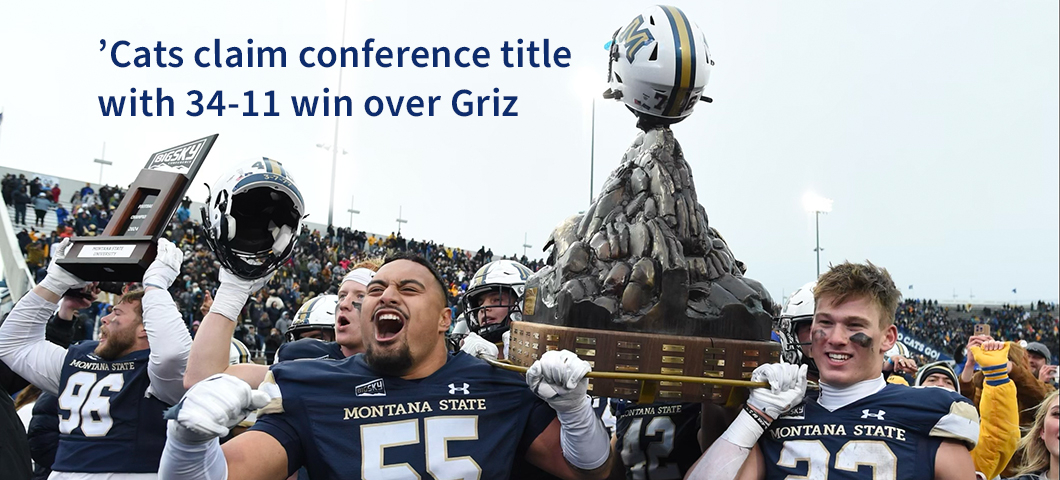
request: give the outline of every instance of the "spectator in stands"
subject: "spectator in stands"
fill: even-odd
[[[61,189],[57,181],[52,187],[50,191],[52,201],[55,203],[59,203],[60,201]]]
[[[1020,440],[1017,456],[1023,458],[1013,480],[1055,480],[1060,479],[1060,434],[1060,406],[1057,392],[1054,392],[1038,406],[1033,425],[1024,437]]]
[[[16,188],[13,193],[13,198],[15,213],[15,223],[17,224],[26,225],[26,213],[27,205],[31,202],[31,198],[26,192],[24,188]]]
[[[55,210],[57,218],[57,225],[62,226],[66,223],[69,213],[62,204],[56,203],[56,210]]]
[[[284,311],[276,322],[274,327],[279,331],[281,335],[285,335],[290,325],[289,311]]]
[[[277,328],[271,328],[269,336],[265,339],[264,350],[265,350],[266,364],[269,365],[273,364],[275,355],[281,344],[283,344],[285,340],[283,336]]]
[[[83,201],[87,197],[92,196],[95,192],[90,183],[86,182],[85,186],[81,188],[80,192],[80,196]]]
[[[49,210],[53,207],[53,202],[48,198],[48,194],[42,190],[32,201],[36,216],[34,225],[43,228],[44,226],[44,219],[47,212]]]
[[[264,349],[264,339],[256,332],[256,327],[252,324],[246,326],[246,333],[242,336],[242,341],[252,353],[256,356],[260,355]]]
[[[1028,355],[1028,360],[1032,371],[1039,380],[1046,383],[1053,383],[1054,374],[1057,369],[1057,365],[1048,365],[1051,355],[1049,350],[1044,344],[1037,342],[1032,342],[1027,344],[1026,348]]]
[[[182,224],[190,219],[190,211],[189,207],[191,203],[185,196],[185,200],[181,202],[181,204],[176,213],[177,219],[180,224]]]

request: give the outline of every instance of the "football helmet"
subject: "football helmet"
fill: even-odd
[[[321,295],[309,300],[302,305],[291,322],[285,335],[289,343],[297,340],[302,333],[316,330],[327,331],[331,332],[331,338],[334,338],[335,313],[337,309],[338,295]]]
[[[615,32],[610,44],[608,81],[610,86],[603,97],[622,101],[636,114],[662,118],[672,124],[690,115],[708,82],[713,63],[704,34],[695,23],[689,20],[678,7],[656,5],[634,18],[627,26]]]
[[[512,321],[521,321],[521,305],[526,281],[533,273],[528,267],[511,260],[497,260],[482,266],[472,277],[462,301],[469,330],[481,336],[488,341],[498,343],[502,341],[502,334],[508,330]],[[497,323],[486,323],[479,319],[479,312],[487,308],[498,309],[507,309],[507,315]],[[491,292],[501,294],[508,291],[510,301],[506,303],[483,306],[483,296]]]
[[[896,342],[892,348],[885,352],[884,356],[886,360],[890,360],[893,356],[900,355],[906,358],[912,358],[908,347],[899,341],[900,342]]]
[[[278,161],[262,157],[237,167],[222,175],[209,190],[209,195],[201,212],[205,237],[221,265],[237,276],[247,279],[262,278],[278,268],[292,253],[305,211],[303,199],[295,182]]]
[[[251,355],[249,350],[244,343],[239,340],[233,338],[231,341],[229,365],[233,365],[251,362]]]
[[[452,352],[456,352],[460,350],[462,340],[470,333],[465,315],[461,314],[454,320],[452,329],[448,332],[446,336],[448,348]]]
[[[804,285],[790,296],[777,321],[776,329],[780,337],[782,351],[781,355],[784,362],[792,364],[806,364],[811,375],[818,376],[818,369],[813,359],[807,355],[804,355],[802,347],[810,344],[800,342],[797,333],[800,326],[812,323],[815,307],[813,290],[816,284],[816,280]]]

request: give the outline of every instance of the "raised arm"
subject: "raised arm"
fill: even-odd
[[[148,268],[143,277],[145,292],[142,302],[143,310],[143,323],[151,349],[148,366],[148,373],[150,380],[149,392],[164,402],[170,404],[177,403],[186,391],[183,381],[192,341],[186,326],[168,290],[177,277],[183,258],[183,252],[168,240],[159,238],[156,258]]]
[[[225,372],[229,365],[230,344],[239,314],[251,293],[260,289],[266,284],[271,275],[253,280],[243,279],[222,268],[219,276],[220,284],[208,314],[203,319],[192,345],[184,380],[184,384],[187,388],[215,374]]]
[[[57,265],[57,260],[64,259],[70,245],[70,240],[66,239],[56,246],[46,278],[19,300],[0,328],[0,360],[7,364],[13,371],[44,391],[57,395],[62,367],[66,350],[45,340],[46,322],[56,310],[58,301],[67,290],[84,287],[88,284]]]

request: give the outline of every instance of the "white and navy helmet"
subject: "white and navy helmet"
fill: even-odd
[[[467,290],[463,298],[464,310],[469,330],[481,336],[488,341],[498,343],[502,340],[501,335],[510,328],[511,321],[521,321],[521,301],[523,297],[526,282],[533,273],[529,268],[517,262],[510,260],[498,260],[489,263],[478,269],[471,279]],[[483,308],[481,297],[488,292],[498,292],[509,291],[512,295],[512,303],[492,306],[492,308],[508,308],[509,313],[501,323],[488,325],[481,325],[478,319],[477,312]]]
[[[797,365],[806,364],[810,373],[816,377],[818,370],[813,358],[803,354],[802,348],[804,344],[800,342],[797,333],[798,327],[804,324],[812,324],[815,308],[815,303],[813,291],[817,281],[813,281],[804,285],[790,296],[777,320],[775,329],[779,335],[781,342],[781,357],[784,362]]]
[[[237,276],[248,279],[256,279],[266,276],[277,268],[292,254],[305,212],[303,199],[297,186],[289,174],[278,161],[261,157],[233,169],[222,175],[210,189],[210,194],[202,211],[202,220],[206,239],[221,265]]]
[[[251,355],[249,350],[244,343],[239,340],[233,338],[231,341],[229,364],[232,365],[247,363],[251,362]]]
[[[615,33],[610,46],[609,87],[603,97],[622,101],[636,114],[667,119],[671,124],[690,115],[708,82],[713,63],[703,31],[677,7],[656,5],[636,17],[626,26]]]
[[[315,330],[330,331],[332,338],[334,337],[335,315],[337,309],[338,295],[321,295],[306,301],[297,312],[286,333],[286,337],[289,342],[296,341],[301,333]]]

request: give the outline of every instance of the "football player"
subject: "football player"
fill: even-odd
[[[312,339],[327,342],[333,342],[335,334],[335,312],[338,301],[336,295],[320,295],[313,298],[306,300],[295,315],[286,333],[286,342],[290,343],[302,339]]]
[[[788,364],[769,364],[758,367],[752,374],[752,381],[768,381],[770,388],[753,388],[744,411],[715,444],[710,447],[686,478],[703,479],[755,479],[797,476],[813,479],[863,478],[871,473],[876,478],[928,479],[973,478],[975,471],[969,451],[978,440],[978,415],[968,400],[955,393],[885,383],[881,370],[884,354],[897,341],[897,330],[893,323],[900,294],[886,270],[873,264],[842,263],[821,276],[814,290],[815,312],[810,334],[810,352],[819,370],[821,392],[817,398],[804,398],[807,367]]]
[[[467,328],[471,332],[464,336],[462,350],[472,356],[485,355],[494,358],[507,358],[511,322],[521,320],[521,305],[526,281],[533,273],[528,267],[511,260],[497,260],[480,267],[472,277],[462,301]]]
[[[86,287],[86,283],[57,264],[65,257],[72,243],[69,238],[56,246],[46,278],[21,299],[0,328],[0,359],[20,375],[44,391],[58,396],[60,436],[50,479],[124,479],[155,478],[165,439],[163,412],[184,394],[182,379],[191,342],[189,333],[167,289],[176,279],[183,257],[181,250],[164,238],[158,240],[157,255],[142,277],[145,289],[125,293],[107,316],[103,317],[99,340],[83,342],[65,349],[45,340],[45,324],[60,302],[78,302],[83,300],[63,296],[68,290]]]
[[[448,354],[444,337],[451,320],[444,283],[432,264],[418,255],[390,259],[371,280],[359,317],[367,352],[341,360],[305,360],[274,365],[258,391],[235,377],[219,374],[193,386],[173,415],[161,468],[168,479],[230,478],[283,479],[304,464],[313,478],[468,478],[507,479],[517,456],[561,478],[603,478],[610,470],[611,451],[606,432],[593,413],[587,391],[589,364],[568,351],[549,351],[530,368],[525,379],[463,353]],[[220,447],[215,439],[252,409],[261,408],[257,422],[251,430]]]
[[[308,339],[286,343],[280,346],[276,356],[276,362],[302,358],[319,358],[323,357],[341,359],[364,351],[358,319],[360,305],[364,298],[367,286],[378,267],[373,261],[359,263],[342,278],[337,296],[332,300],[337,302],[332,309],[329,304],[314,307],[313,317],[320,316],[320,321],[324,322],[331,310],[330,319],[334,333],[335,340],[330,342]],[[324,311],[317,313],[317,309]]]

